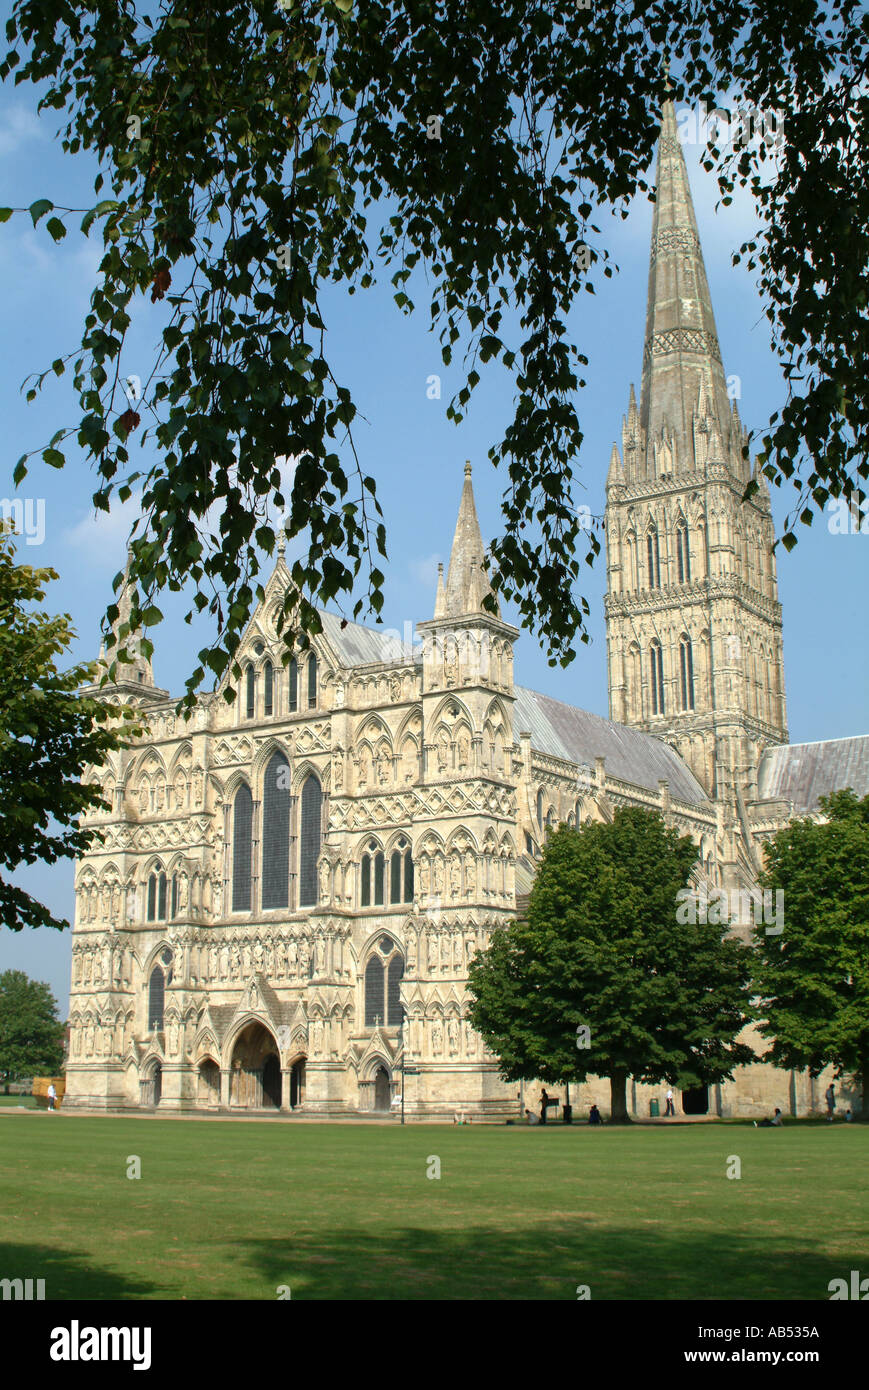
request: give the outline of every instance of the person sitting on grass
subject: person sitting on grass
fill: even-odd
[[[526,1108],[525,1110],[526,1122],[530,1125],[538,1125],[540,1121],[537,1115],[533,1112]]]
[[[767,1118],[760,1122],[760,1127],[775,1127],[782,1126],[783,1122],[780,1108],[776,1107],[773,1118]]]

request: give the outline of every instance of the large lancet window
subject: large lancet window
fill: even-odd
[[[264,717],[272,717],[274,713],[274,670],[271,661],[266,661],[263,672],[264,680],[263,698],[264,700]]]
[[[659,540],[657,528],[653,524],[647,532],[647,563],[649,588],[661,588],[660,571]]]
[[[301,821],[299,843],[299,907],[317,905],[317,861],[320,856],[322,828],[322,790],[318,780],[312,773],[303,784],[301,795]]]
[[[149,875],[147,895],[147,921],[165,921],[167,916],[167,877],[158,864],[153,872]]]
[[[390,937],[382,937],[368,961],[365,971],[365,1027],[370,1028],[385,1024],[391,1028],[401,1026],[401,1008],[400,987],[404,969],[404,960],[401,951]]]
[[[653,715],[661,715],[665,714],[663,671],[663,658],[661,644],[656,640],[651,643],[649,655],[650,659],[651,706]]]
[[[680,640],[679,654],[680,666],[680,687],[682,706],[682,711],[693,711],[695,707],[693,661],[692,646],[691,639],[684,635]]]
[[[308,689],[307,693],[308,699],[307,701],[309,710],[317,707],[317,702],[318,666],[316,654],[311,652],[308,658],[307,665],[307,681]]]
[[[248,665],[246,673],[246,718],[253,719],[255,715],[255,673],[252,665]]]
[[[291,657],[289,664],[289,680],[288,703],[288,709],[290,713],[295,713],[298,709],[298,663],[296,657]]]
[[[289,766],[283,753],[275,753],[266,768],[263,789],[262,835],[262,896],[261,905],[263,909],[285,908],[289,906],[290,840],[290,801]]]
[[[233,823],[233,864],[232,887],[232,911],[237,912],[249,912],[251,908],[252,813],[253,809],[251,790],[243,784],[237,791],[234,802]]]
[[[164,993],[165,979],[163,971],[159,965],[152,970],[149,981],[148,1006],[148,1031],[162,1030],[164,1019]]]

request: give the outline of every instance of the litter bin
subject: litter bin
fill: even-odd
[[[568,1104],[564,1104],[562,1108],[563,1114],[563,1123],[567,1125],[572,1124],[572,1105]]]
[[[655,1118],[659,1117],[660,1112],[659,1109],[659,1101],[653,1098],[650,1102],[650,1117]]]

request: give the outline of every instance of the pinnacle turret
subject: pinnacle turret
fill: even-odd
[[[443,611],[435,616],[460,617],[483,612],[482,599],[492,591],[482,566],[485,552],[475,506],[471,476],[471,463],[466,461],[463,488],[444,594]]]

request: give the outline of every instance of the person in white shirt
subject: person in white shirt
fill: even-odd
[[[57,1093],[53,1081],[49,1086],[47,1094],[48,1098],[48,1109],[53,1110],[57,1107],[55,1106]]]
[[[666,1116],[675,1115],[674,1100],[674,1094],[672,1089],[668,1088],[666,1095],[666,1109],[665,1114]]]

